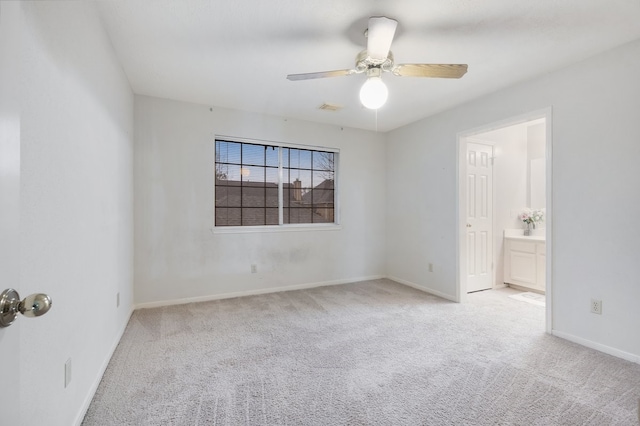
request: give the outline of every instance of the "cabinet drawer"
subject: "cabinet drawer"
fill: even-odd
[[[511,240],[513,241],[509,241],[509,248],[510,250],[523,252],[530,253],[536,253],[536,244],[532,242],[525,242],[515,241]]]

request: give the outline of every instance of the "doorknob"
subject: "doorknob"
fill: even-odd
[[[466,224],[466,227],[469,228],[473,225],[470,224]]]
[[[20,297],[17,291],[13,289],[5,289],[0,295],[0,327],[7,327],[12,324],[16,318],[18,313],[20,313],[27,317],[35,317],[43,315],[51,308],[52,302],[51,298],[46,294],[38,293],[27,296],[24,300],[20,301]]]

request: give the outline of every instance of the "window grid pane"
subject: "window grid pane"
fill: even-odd
[[[283,208],[283,224],[335,223],[334,207],[335,201],[335,153],[297,148],[279,147],[249,143],[215,140],[215,226],[252,226],[279,225],[278,213],[279,208]],[[279,206],[278,191],[280,150],[282,161],[282,177],[283,205]]]

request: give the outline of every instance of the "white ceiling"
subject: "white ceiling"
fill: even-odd
[[[388,131],[515,83],[556,69],[640,37],[640,0],[485,0],[481,1],[465,0],[269,0],[98,0],[99,9],[115,49],[135,93],[196,103],[365,129]],[[386,73],[383,78],[389,87],[389,101],[376,113],[360,106],[358,94],[364,75],[291,82],[285,79],[287,74],[353,68],[356,54],[365,47],[364,31],[369,17],[383,15],[399,20],[398,30],[391,48],[397,63],[467,63],[469,72],[461,80],[397,77]],[[344,106],[337,113],[317,109],[324,102]]]

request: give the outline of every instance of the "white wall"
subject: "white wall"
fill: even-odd
[[[522,223],[517,216],[527,205],[528,173],[526,126],[521,125],[510,128],[517,131],[505,134],[501,138],[494,139],[497,152],[494,169],[495,223],[496,237],[502,245],[504,229],[514,229],[522,228]]]
[[[527,152],[529,161],[546,157],[546,126],[544,122],[531,125],[526,127],[527,137]]]
[[[640,168],[636,166],[640,153],[640,80],[640,41],[636,41],[569,67],[540,77],[399,129],[388,134],[387,233],[388,274],[453,298],[456,291],[457,133],[552,106],[553,110],[553,242],[547,242],[553,245],[553,329],[556,334],[640,361],[640,340],[637,329],[640,319],[637,303],[640,298],[637,267],[640,256],[640,228],[636,225],[640,212]],[[603,315],[594,315],[589,312],[590,298],[603,299]],[[430,274],[424,266],[430,260],[436,265],[435,272]]]
[[[527,132],[528,172],[528,201],[527,206],[533,209],[539,209],[546,208],[546,126],[544,122],[527,127]],[[537,228],[543,229],[546,225],[544,221]]]
[[[135,300],[136,304],[195,298],[202,298],[317,283],[341,282],[385,275],[385,159],[384,136],[377,133],[236,111],[142,96],[135,96]],[[271,232],[228,234],[212,234],[213,215],[214,139],[216,134],[271,141],[340,148],[339,189],[342,229],[329,231]],[[251,274],[251,264],[257,264],[258,274]]]
[[[22,60],[21,169],[21,293],[46,292],[54,299],[51,311],[38,319],[21,319],[20,407],[21,425],[70,425],[80,420],[131,312],[133,272],[133,176],[133,95],[92,4],[87,2],[64,1],[48,2],[21,2],[24,20],[21,53]],[[64,363],[72,357],[72,382],[64,389]],[[116,308],[116,295],[120,291],[120,307]]]

